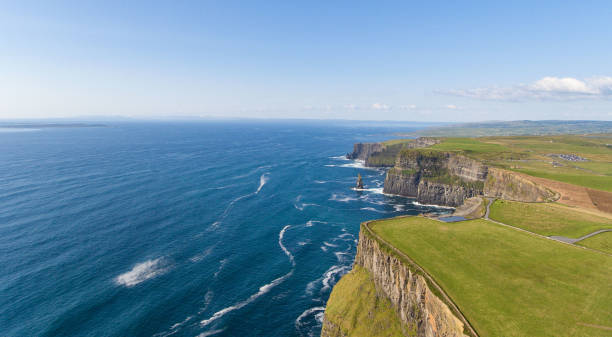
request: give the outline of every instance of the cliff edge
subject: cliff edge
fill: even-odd
[[[405,256],[401,256],[369,230],[367,222],[361,226],[358,248],[353,271],[342,278],[352,278],[351,274],[366,271],[370,281],[378,294],[377,301],[389,301],[399,320],[403,336],[431,337],[436,336],[472,336],[476,335],[463,317],[435,283],[424,271]],[[348,308],[364,294],[359,292],[354,293],[342,303],[334,286],[325,314],[321,337],[357,336],[356,329],[368,324],[367,322],[357,322],[346,312],[352,312]]]

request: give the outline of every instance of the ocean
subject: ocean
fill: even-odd
[[[415,205],[412,199],[381,194],[385,170],[364,168],[361,163],[344,159],[355,142],[379,141],[392,138],[394,132],[415,130],[416,126],[366,126],[345,122],[150,122],[110,123],[105,127],[20,129],[0,133],[0,336],[319,336],[325,303],[335,282],[352,267],[360,221],[444,209]],[[353,190],[358,172],[364,177],[364,191]]]

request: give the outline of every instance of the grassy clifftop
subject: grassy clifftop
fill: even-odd
[[[610,283],[612,272],[612,257],[541,238],[483,220],[474,220],[457,223],[444,223],[421,217],[379,220],[371,227],[376,233],[409,256],[432,275],[456,303],[481,336],[612,336],[612,330],[605,329],[612,326],[612,287]]]

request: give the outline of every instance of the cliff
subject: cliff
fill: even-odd
[[[466,198],[482,195],[483,186],[488,172],[488,167],[472,159],[456,154],[436,151],[416,150],[403,150],[398,154],[394,168],[388,171],[385,180],[384,189],[385,193],[407,196],[416,198],[419,203],[453,206],[460,206]]]
[[[464,329],[466,325],[465,320],[447,297],[441,294],[441,290],[421,269],[406,258],[399,255],[385,243],[379,242],[369,230],[366,223],[361,228],[357,253],[354,268],[358,273],[361,267],[367,271],[374,286],[382,301],[389,300],[402,326],[402,335],[430,337],[437,336],[465,336],[471,328]],[[353,326],[346,324],[334,311],[340,311],[353,301],[357,301],[361,293],[356,292],[348,298],[349,303],[338,306],[341,297],[335,296],[336,288],[335,286],[327,306],[325,315],[321,337],[357,336],[354,331],[361,325],[368,325],[369,321],[358,322]],[[347,274],[339,283],[351,275]]]
[[[488,197],[527,202],[543,202],[552,201],[558,199],[558,195],[554,192],[534,182],[526,176],[518,173],[497,168],[490,168],[484,187],[484,195]]]
[[[456,153],[418,149],[408,150],[404,149],[398,154],[394,167],[388,171],[385,179],[384,188],[384,193],[413,197],[420,203],[442,205],[457,207],[463,204],[464,200],[472,197],[481,196],[526,202],[546,202],[558,199],[558,194],[536,183],[532,177],[518,173],[488,166],[478,161]]]
[[[354,146],[353,152],[346,155],[347,159],[354,159],[366,161],[373,153],[382,152],[384,148],[383,143],[355,143]]]
[[[393,141],[380,143],[358,143],[354,144],[353,152],[346,155],[348,159],[364,160],[365,166],[372,167],[392,167],[399,152],[403,149],[409,149],[429,147],[440,142],[438,139],[427,137],[421,137],[414,139]]]

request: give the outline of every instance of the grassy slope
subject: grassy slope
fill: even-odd
[[[374,284],[368,271],[357,265],[352,271],[344,276],[334,287],[329,299],[325,312],[326,319],[338,326],[345,333],[349,336],[370,336],[374,337],[393,336],[403,336],[401,323],[389,300],[377,296]]]
[[[612,192],[612,148],[606,144],[612,144],[612,135],[587,136],[566,135],[562,136],[532,136],[510,137],[458,138],[443,138],[442,143],[431,146],[433,150],[462,152],[471,157],[486,162],[491,165],[502,167],[535,176],[559,181],[600,190]],[[551,158],[548,154],[575,154],[587,158],[589,162],[576,162],[568,161],[558,158]],[[552,166],[553,161],[562,166]]]
[[[612,220],[581,212],[575,209],[563,205],[551,203],[525,203],[502,200],[497,200],[491,205],[490,212],[490,218],[495,220],[540,234],[548,236],[553,235],[558,235],[575,238],[585,235],[600,229],[608,228],[612,228]]]
[[[380,220],[373,225],[373,230],[413,259],[432,275],[451,297],[482,336],[612,336],[612,331],[583,326],[577,323],[593,324],[612,327],[612,284],[609,279],[612,274],[612,257],[540,238],[483,220],[474,220],[457,223],[444,223],[420,217]]]
[[[612,232],[605,232],[594,236],[578,242],[577,244],[594,249],[595,249],[612,254]]]

